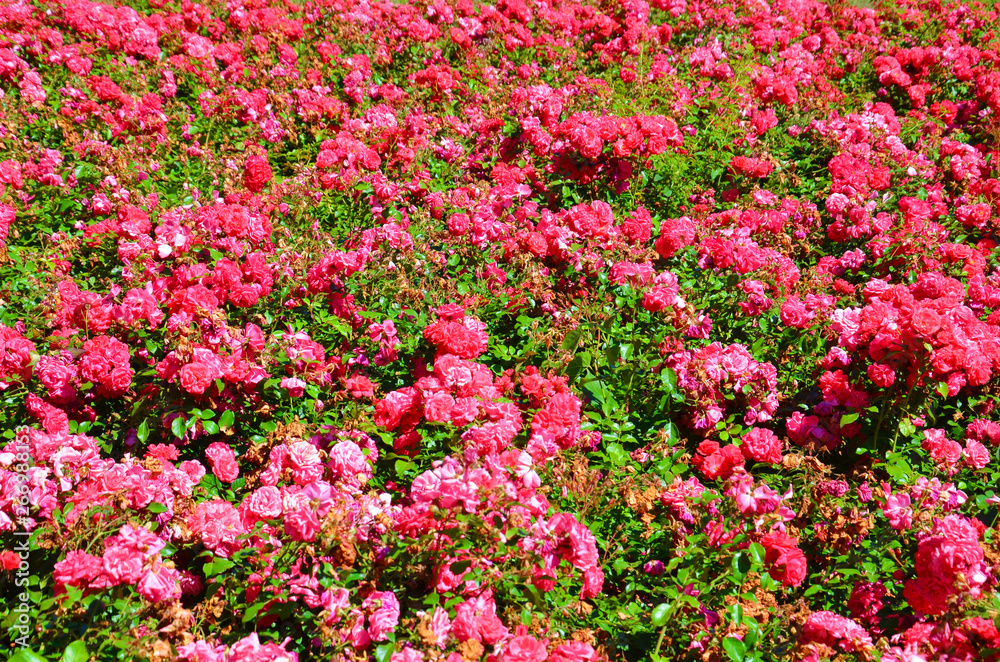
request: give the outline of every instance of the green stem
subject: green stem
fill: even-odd
[[[660,630],[657,642],[654,650],[653,655],[654,660],[658,658],[660,649],[665,635],[666,625],[664,625]]]
[[[902,411],[908,417],[910,401],[913,393],[923,376],[923,371],[921,371],[915,379],[913,384],[907,393]],[[897,443],[900,431],[898,425],[896,431],[893,437],[893,442],[891,451],[894,455],[896,451]]]

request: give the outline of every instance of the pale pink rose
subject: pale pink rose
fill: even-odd
[[[191,530],[201,535],[203,544],[217,555],[222,557],[227,558],[237,551],[240,545],[238,538],[247,531],[240,520],[237,510],[229,503],[221,499],[199,503],[194,512],[188,516],[187,523]]]
[[[300,485],[305,485],[323,478],[324,468],[318,449],[312,444],[306,441],[297,441],[287,446],[288,451],[285,460],[286,464],[291,468],[294,481]]]

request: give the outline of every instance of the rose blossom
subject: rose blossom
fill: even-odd
[[[206,448],[205,453],[214,475],[220,480],[227,483],[233,482],[239,475],[239,465],[236,459],[235,454],[231,447],[227,444],[223,442],[216,442],[211,444]]]
[[[749,430],[743,437],[743,443],[740,448],[746,458],[759,462],[765,462],[773,464],[780,464],[782,459],[782,445],[780,439],[770,430],[754,427]]]
[[[259,155],[253,155],[248,158],[245,165],[244,176],[244,184],[252,193],[259,193],[267,184],[272,178],[272,171],[266,157]]]
[[[529,635],[521,635],[513,638],[507,645],[502,656],[503,662],[542,662],[548,657],[544,643]]]

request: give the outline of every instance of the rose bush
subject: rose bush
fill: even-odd
[[[971,660],[1000,658],[998,525],[1000,349],[1000,52],[996,6],[956,1],[713,3],[696,0],[561,0],[557,2],[176,0],[17,2],[0,6],[0,639],[17,662],[138,659],[213,662],[328,659],[385,662],[596,662],[602,660]]]

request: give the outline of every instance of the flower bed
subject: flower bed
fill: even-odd
[[[767,2],[390,0],[15,2],[0,6],[0,589],[0,638],[18,662],[94,660],[468,662],[863,660],[998,660],[1000,353],[1000,15],[982,2]]]

